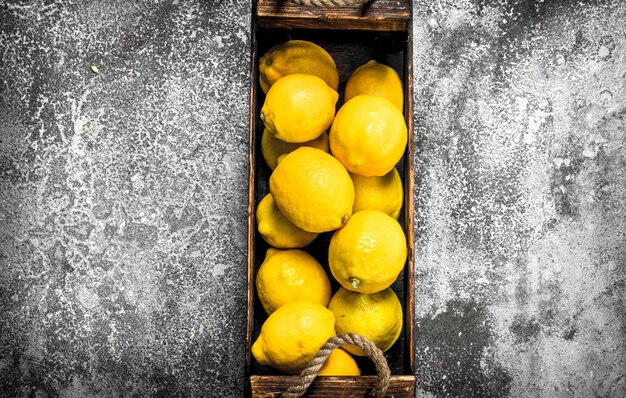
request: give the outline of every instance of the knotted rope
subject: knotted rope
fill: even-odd
[[[373,0],[292,0],[294,3],[305,6],[328,7],[342,7],[359,6],[367,3]]]
[[[386,360],[383,353],[374,343],[359,335],[351,333],[331,337],[327,341],[320,349],[316,355],[306,366],[300,374],[300,380],[297,384],[289,388],[286,392],[282,394],[281,398],[299,398],[304,394],[333,350],[341,345],[348,344],[354,345],[362,349],[374,363],[379,377],[378,384],[372,391],[373,398],[383,398],[389,386],[390,378],[390,371]]]

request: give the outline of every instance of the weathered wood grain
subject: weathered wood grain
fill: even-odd
[[[413,198],[414,188],[414,135],[413,110],[414,104],[413,91],[413,56],[412,27],[409,25],[404,53],[404,114],[407,125],[408,139],[405,155],[404,170],[404,222],[407,240],[408,254],[405,272],[405,311],[404,315],[405,339],[405,354],[408,358],[408,371],[411,375],[415,373],[414,344],[414,319],[415,297],[414,290],[415,286],[414,263],[414,202]]]
[[[381,31],[403,31],[407,29],[410,19],[411,2],[407,0],[378,0],[362,7],[346,7],[324,8],[300,6],[290,1],[282,0],[259,0],[257,7],[258,26],[284,28],[340,29],[376,30]]]
[[[255,143],[256,137],[257,113],[256,115],[257,103],[258,77],[257,71],[258,67],[256,23],[256,19],[252,17],[251,38],[250,65],[250,93],[249,102],[250,106],[249,117],[249,143],[248,166],[249,177],[248,178],[248,214],[247,245],[248,254],[247,257],[247,292],[246,301],[247,315],[245,343],[245,378],[247,384],[251,363],[251,347],[253,339],[254,327],[255,274],[254,263],[254,256],[256,232],[256,206],[255,202],[256,158],[256,147]]]
[[[360,377],[319,377],[312,383],[304,397],[309,398],[326,398],[330,397],[343,398],[350,398],[367,397],[369,392],[377,383],[377,376],[362,376]],[[251,376],[251,382],[252,396],[258,398],[278,398],[282,392],[286,391],[291,386],[298,382],[298,376]],[[415,376],[407,376],[392,376],[389,387],[386,394],[387,398],[398,397],[415,397]]]

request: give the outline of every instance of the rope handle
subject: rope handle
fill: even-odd
[[[373,0],[291,0],[295,3],[304,6],[327,7],[339,7],[360,6],[372,1]]]
[[[383,353],[376,345],[362,336],[353,333],[349,333],[331,337],[327,341],[320,349],[316,355],[306,366],[300,374],[300,379],[298,384],[294,385],[281,395],[281,398],[298,398],[303,395],[316,377],[319,371],[333,350],[338,347],[345,344],[349,344],[357,346],[365,352],[374,364],[379,377],[378,384],[372,391],[373,398],[384,398],[386,392],[389,386],[390,378],[390,370]]]

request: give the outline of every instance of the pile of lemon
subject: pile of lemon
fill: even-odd
[[[403,155],[407,142],[407,127],[402,113],[403,91],[399,75],[391,68],[372,60],[355,70],[346,84],[343,104],[336,113],[339,77],[334,60],[322,47],[308,41],[292,40],[273,47],[261,57],[259,63],[260,85],[266,95],[261,111],[264,128],[261,145],[263,157],[273,171],[269,179],[270,192],[258,203],[256,215],[258,232],[270,246],[256,276],[256,288],[259,300],[268,315],[252,348],[252,354],[258,362],[290,374],[299,373],[328,339],[336,334],[356,333],[369,339],[386,352],[401,334],[403,316],[399,299],[390,287],[404,267],[407,256],[406,237],[397,219],[403,203],[402,181],[395,167]],[[353,355],[361,356],[366,354],[355,346],[344,346],[333,351],[319,375],[361,375]],[[332,294],[330,281],[322,265],[302,249],[316,239],[319,233],[334,231],[328,250],[328,265],[333,276],[342,287]]]

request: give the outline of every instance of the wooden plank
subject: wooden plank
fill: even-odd
[[[254,318],[255,280],[254,257],[256,241],[255,187],[256,175],[256,133],[257,117],[256,110],[259,85],[258,84],[258,74],[257,37],[256,20],[253,16],[251,29],[252,33],[251,37],[250,70],[250,92],[249,103],[250,107],[249,120],[249,150],[248,161],[249,181],[248,197],[247,264],[247,314],[245,346],[245,371],[246,381],[249,374],[252,362],[251,347],[254,336]]]
[[[307,391],[304,397],[309,398],[326,398],[330,397],[343,398],[348,398],[367,397],[370,390],[377,385],[377,376],[363,376],[359,377],[320,377],[316,378]],[[277,398],[291,386],[298,383],[299,376],[251,376],[250,381],[252,392],[252,396],[256,398]],[[415,395],[415,376],[392,376],[389,387],[386,394],[386,398],[399,397],[409,397],[413,398]]]
[[[326,29],[347,29],[389,31],[403,31],[407,29],[410,21],[411,2],[407,0],[378,0],[361,7],[338,7],[326,8],[301,6],[288,0],[259,0],[257,7],[258,24],[262,27],[295,28]]]
[[[407,263],[405,273],[405,331],[406,341],[405,348],[408,359],[409,374],[415,374],[414,341],[414,314],[415,302],[414,291],[415,287],[414,262],[414,238],[413,234],[414,228],[414,202],[413,198],[414,190],[414,143],[413,112],[414,108],[413,85],[413,61],[412,48],[413,44],[412,25],[408,26],[407,39],[404,51],[404,79],[405,83],[404,92],[404,113],[407,126],[408,138],[404,166],[404,187],[405,221],[408,251]]]

